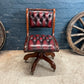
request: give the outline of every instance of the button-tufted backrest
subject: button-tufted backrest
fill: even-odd
[[[30,27],[46,27],[51,28],[52,26],[53,12],[51,11],[29,11],[29,21]]]
[[[52,28],[52,34],[54,37],[55,25],[55,9],[32,9],[26,8],[26,24],[27,32],[27,36],[29,36],[29,27],[33,28],[35,27],[38,28],[36,27],[40,28],[41,27]]]

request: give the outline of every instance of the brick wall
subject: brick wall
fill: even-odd
[[[18,50],[18,49],[22,50],[23,48],[26,35],[25,13],[25,9],[28,8],[55,8],[56,10],[56,20],[55,29],[56,33],[55,31],[55,36],[59,44],[60,48],[65,48],[63,49],[69,48],[66,38],[66,30],[68,22],[70,21],[72,17],[80,12],[84,11],[84,0],[0,0],[0,19],[3,23],[7,32],[6,35],[6,42],[4,46],[3,50]],[[42,28],[40,31],[40,32],[39,31],[38,29],[34,30],[32,28],[31,33],[35,34],[39,33],[43,33],[42,32],[45,34],[51,33],[49,32],[52,30],[47,31],[48,29],[43,30]]]

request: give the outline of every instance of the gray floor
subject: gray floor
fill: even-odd
[[[37,66],[35,72],[33,76],[30,74],[31,66],[34,60],[35,59],[30,59],[29,58],[28,63],[25,63],[23,59],[24,55],[25,55],[23,51],[4,51],[0,52],[0,84],[44,84],[42,83],[47,84],[84,84],[84,56],[81,56],[71,52],[70,50],[60,50],[60,52],[55,53],[56,57],[55,55],[54,62],[56,63],[57,67],[56,71],[54,72],[53,73],[52,69],[48,63],[43,60],[40,61]]]

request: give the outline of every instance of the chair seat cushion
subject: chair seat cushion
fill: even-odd
[[[25,52],[30,51],[34,52],[35,51],[59,51],[59,48],[56,40],[53,36],[49,35],[30,35],[25,43],[24,50]]]

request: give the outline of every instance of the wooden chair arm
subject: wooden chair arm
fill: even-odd
[[[24,50],[28,49],[27,48],[28,44],[29,36],[26,36],[25,42],[24,45]],[[26,51],[24,51],[24,52],[25,52]]]
[[[53,35],[53,38],[55,42],[57,50],[58,52],[59,50],[59,46],[57,41],[55,37]]]

